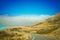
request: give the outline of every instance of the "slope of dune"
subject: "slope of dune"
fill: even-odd
[[[42,22],[32,26],[33,27],[27,27],[21,29],[25,32],[29,32],[32,33],[41,34],[49,37],[58,38],[59,40],[60,36],[60,13],[57,14],[53,16],[54,17],[49,18]]]
[[[31,35],[27,33],[23,32],[20,30],[19,31],[20,27],[19,29],[17,28],[7,28],[9,29],[5,29],[1,31],[0,32],[0,40],[27,40],[32,37],[31,36]]]
[[[54,17],[49,18],[42,22],[37,24],[30,27],[14,27],[5,29],[1,31],[0,32],[0,40],[27,40],[32,37],[31,36],[29,33],[36,34],[45,35],[43,36],[54,38],[60,39],[60,13],[57,14],[53,16]]]
[[[60,28],[60,13],[59,13],[54,16],[50,18],[49,18],[42,22],[32,26],[33,27],[23,27],[22,30],[25,31],[23,30],[28,31],[36,31],[41,33],[39,34],[44,34],[49,33],[59,28]]]
[[[46,20],[45,21],[34,26],[32,27],[36,27],[40,28],[37,32],[38,34],[42,34],[47,36],[56,38],[60,38],[60,13],[57,14],[53,17]]]

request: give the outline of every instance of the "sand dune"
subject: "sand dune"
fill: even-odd
[[[31,34],[31,33],[34,34],[38,34],[43,35],[47,37],[53,38],[60,39],[60,13],[57,14],[53,16],[54,17],[49,18],[44,21],[30,27],[25,27],[27,26],[23,27],[17,27],[19,26],[16,27],[8,28],[1,31],[0,32],[0,40],[27,40],[32,37]]]

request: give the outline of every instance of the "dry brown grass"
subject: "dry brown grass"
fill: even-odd
[[[29,34],[24,34],[27,33],[32,33],[44,35],[48,37],[49,37],[53,38],[51,37],[55,38],[59,38],[60,36],[60,13],[57,14],[53,17],[48,19],[43,22],[37,24],[31,27],[21,27],[15,28],[17,27],[13,28],[15,27],[11,28],[9,28],[2,31],[0,31],[0,40],[25,40],[30,38],[32,36]]]

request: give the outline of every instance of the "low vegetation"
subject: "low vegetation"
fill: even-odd
[[[53,17],[48,19],[43,22],[37,24],[31,27],[21,27],[15,28],[17,27],[13,28],[10,28],[0,31],[0,40],[27,40],[32,37],[31,36],[31,35],[27,33],[39,34],[43,35],[47,37],[55,38],[60,39],[60,13],[57,14]]]

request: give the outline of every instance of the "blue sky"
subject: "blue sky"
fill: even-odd
[[[53,15],[59,12],[60,12],[60,0],[0,0],[0,15],[3,15],[14,16],[27,15],[39,15],[44,14],[47,15],[45,14],[52,15]]]
[[[45,20],[46,19],[50,18],[51,17],[55,14],[59,12],[60,12],[60,0],[0,0],[0,26],[4,26],[2,25],[8,26],[6,25],[11,26],[15,26],[13,25],[17,26],[15,25],[24,26],[29,26],[34,25]]]

